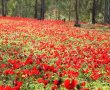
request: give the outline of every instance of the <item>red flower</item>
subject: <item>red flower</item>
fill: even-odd
[[[14,74],[14,71],[11,69],[7,69],[9,70],[5,70],[4,73],[6,75],[10,75]]]
[[[89,70],[87,69],[84,70],[83,68],[82,73],[88,74],[89,72]]]
[[[52,90],[57,90],[58,87],[55,85],[56,86],[52,86]]]
[[[54,71],[54,66],[52,65],[48,67],[50,71]]]
[[[20,65],[16,63],[17,64],[13,64],[13,68],[16,69],[20,68]]]
[[[70,89],[71,89],[70,82],[69,78],[68,80],[67,78],[64,82],[64,84],[65,88]]]
[[[24,82],[17,81],[16,84],[17,86],[21,87],[23,83]]]
[[[54,80],[53,84],[58,85],[59,83],[59,81],[58,80]]]
[[[76,87],[77,83],[77,81],[76,80],[72,80],[72,81],[71,83],[69,79],[66,79],[64,82],[64,84],[65,88],[70,89],[74,89]]]
[[[29,55],[25,62],[26,66],[28,64],[32,64],[33,62],[33,55]]]
[[[44,79],[43,78],[39,78],[36,80],[40,83],[43,83],[44,81]]]
[[[78,83],[76,80],[72,80],[71,86],[73,87],[71,88],[75,88]]]
[[[37,67],[33,67],[31,71],[30,69],[30,75],[39,75],[40,73],[41,72],[37,69],[35,68]]]
[[[26,69],[21,71],[24,73],[22,74],[29,75],[30,74],[30,70]]]
[[[86,84],[86,82],[83,82],[82,81],[81,86],[85,86]]]
[[[3,89],[4,90],[11,90],[13,89],[9,86],[5,86]],[[1,89],[1,90],[2,90],[2,89]]]
[[[2,59],[4,58],[0,57],[0,61],[4,60]]]
[[[49,81],[50,80],[44,80],[44,85],[47,85]]]
[[[3,86],[1,84],[0,89],[1,90],[3,90]]]
[[[5,64],[1,64],[0,68],[4,68],[8,65]]]

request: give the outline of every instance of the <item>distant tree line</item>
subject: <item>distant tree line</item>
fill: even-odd
[[[110,0],[0,0],[1,5],[0,6],[0,11],[1,15],[5,17],[6,15],[11,16],[28,17],[35,18],[40,20],[49,19],[55,19],[60,20],[58,19],[70,20],[68,21],[73,20],[75,21],[75,26],[80,26],[80,21],[87,22],[92,22],[90,23],[94,24],[98,22],[103,23],[110,24]]]

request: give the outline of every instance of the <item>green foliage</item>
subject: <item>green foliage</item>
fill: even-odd
[[[64,20],[62,19],[70,20],[74,20],[75,18],[75,9],[74,11],[75,4],[75,0],[45,0],[46,4],[46,9],[45,18],[48,19],[56,19],[60,20],[58,19]],[[8,0],[8,5],[7,3],[8,11],[8,15],[11,16],[29,17],[34,18],[35,10],[35,0]],[[80,0],[79,5],[80,3],[79,7],[80,5],[79,9],[80,11],[79,10],[80,21],[85,22],[91,22],[91,20],[92,6],[93,0]],[[106,0],[97,0],[97,15],[96,20],[97,22],[102,23],[104,18],[104,1]],[[38,4],[37,2],[37,9],[38,7],[37,11],[38,17],[40,17],[41,7],[40,8],[41,2],[41,0],[37,0]],[[1,4],[0,7],[1,8],[2,8]],[[1,9],[0,14],[2,10],[3,9]]]

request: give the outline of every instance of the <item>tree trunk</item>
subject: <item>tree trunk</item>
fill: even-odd
[[[45,16],[45,0],[41,0],[41,18],[39,19],[44,20]]]
[[[38,18],[38,13],[37,15],[38,12],[37,7],[38,9],[38,5],[37,0],[35,0],[35,13],[34,17],[37,18]]]
[[[92,24],[95,24],[96,22],[96,0],[93,0],[93,4],[92,11]]]
[[[76,1],[75,6],[75,12],[76,16],[75,25],[73,26],[80,27],[79,18],[79,0],[74,0]]]
[[[70,1],[69,10],[69,14],[68,19],[70,22],[71,18],[71,0]]]
[[[60,9],[59,7],[58,12],[58,20],[61,20],[60,13],[61,15]]]
[[[55,8],[56,12],[55,11],[56,14],[57,15],[55,16],[57,21],[58,17],[58,0],[55,0],[56,6],[55,4]]]
[[[2,0],[2,16],[6,17],[4,16],[6,16],[7,8],[6,4],[6,0]]]
[[[105,0],[105,10],[104,14],[105,12],[104,17],[104,21],[106,24],[110,24],[110,0]]]

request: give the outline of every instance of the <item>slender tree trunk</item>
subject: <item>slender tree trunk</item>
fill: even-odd
[[[58,20],[60,20],[61,19],[60,14],[61,16],[60,7],[58,10]]]
[[[39,19],[44,20],[45,16],[45,0],[41,0],[41,18]]]
[[[4,16],[6,16],[7,8],[6,4],[6,0],[2,0],[2,16],[6,17]]]
[[[68,19],[70,22],[71,18],[71,0],[70,1],[69,10],[69,14]]]
[[[58,14],[58,10],[56,9],[55,17],[57,21]]]
[[[18,17],[22,17],[22,9],[21,11],[22,7],[21,2],[20,0],[17,0],[16,10],[16,14]]]
[[[55,0],[55,5],[56,3],[55,7],[56,11],[56,16],[55,16],[57,21],[58,17],[58,0]]]
[[[37,18],[38,18],[38,12],[37,7],[38,9],[38,4],[37,0],[35,0],[35,13],[34,17]]]
[[[93,4],[92,11],[92,24],[95,24],[96,22],[96,0],[93,0]]]
[[[106,24],[110,24],[110,0],[105,0],[105,8],[104,12],[105,10],[104,14],[105,12],[104,17],[104,21]]]
[[[75,25],[73,26],[80,27],[79,18],[79,0],[74,0],[76,1],[75,6],[75,15],[76,13],[75,17],[76,15]]]

